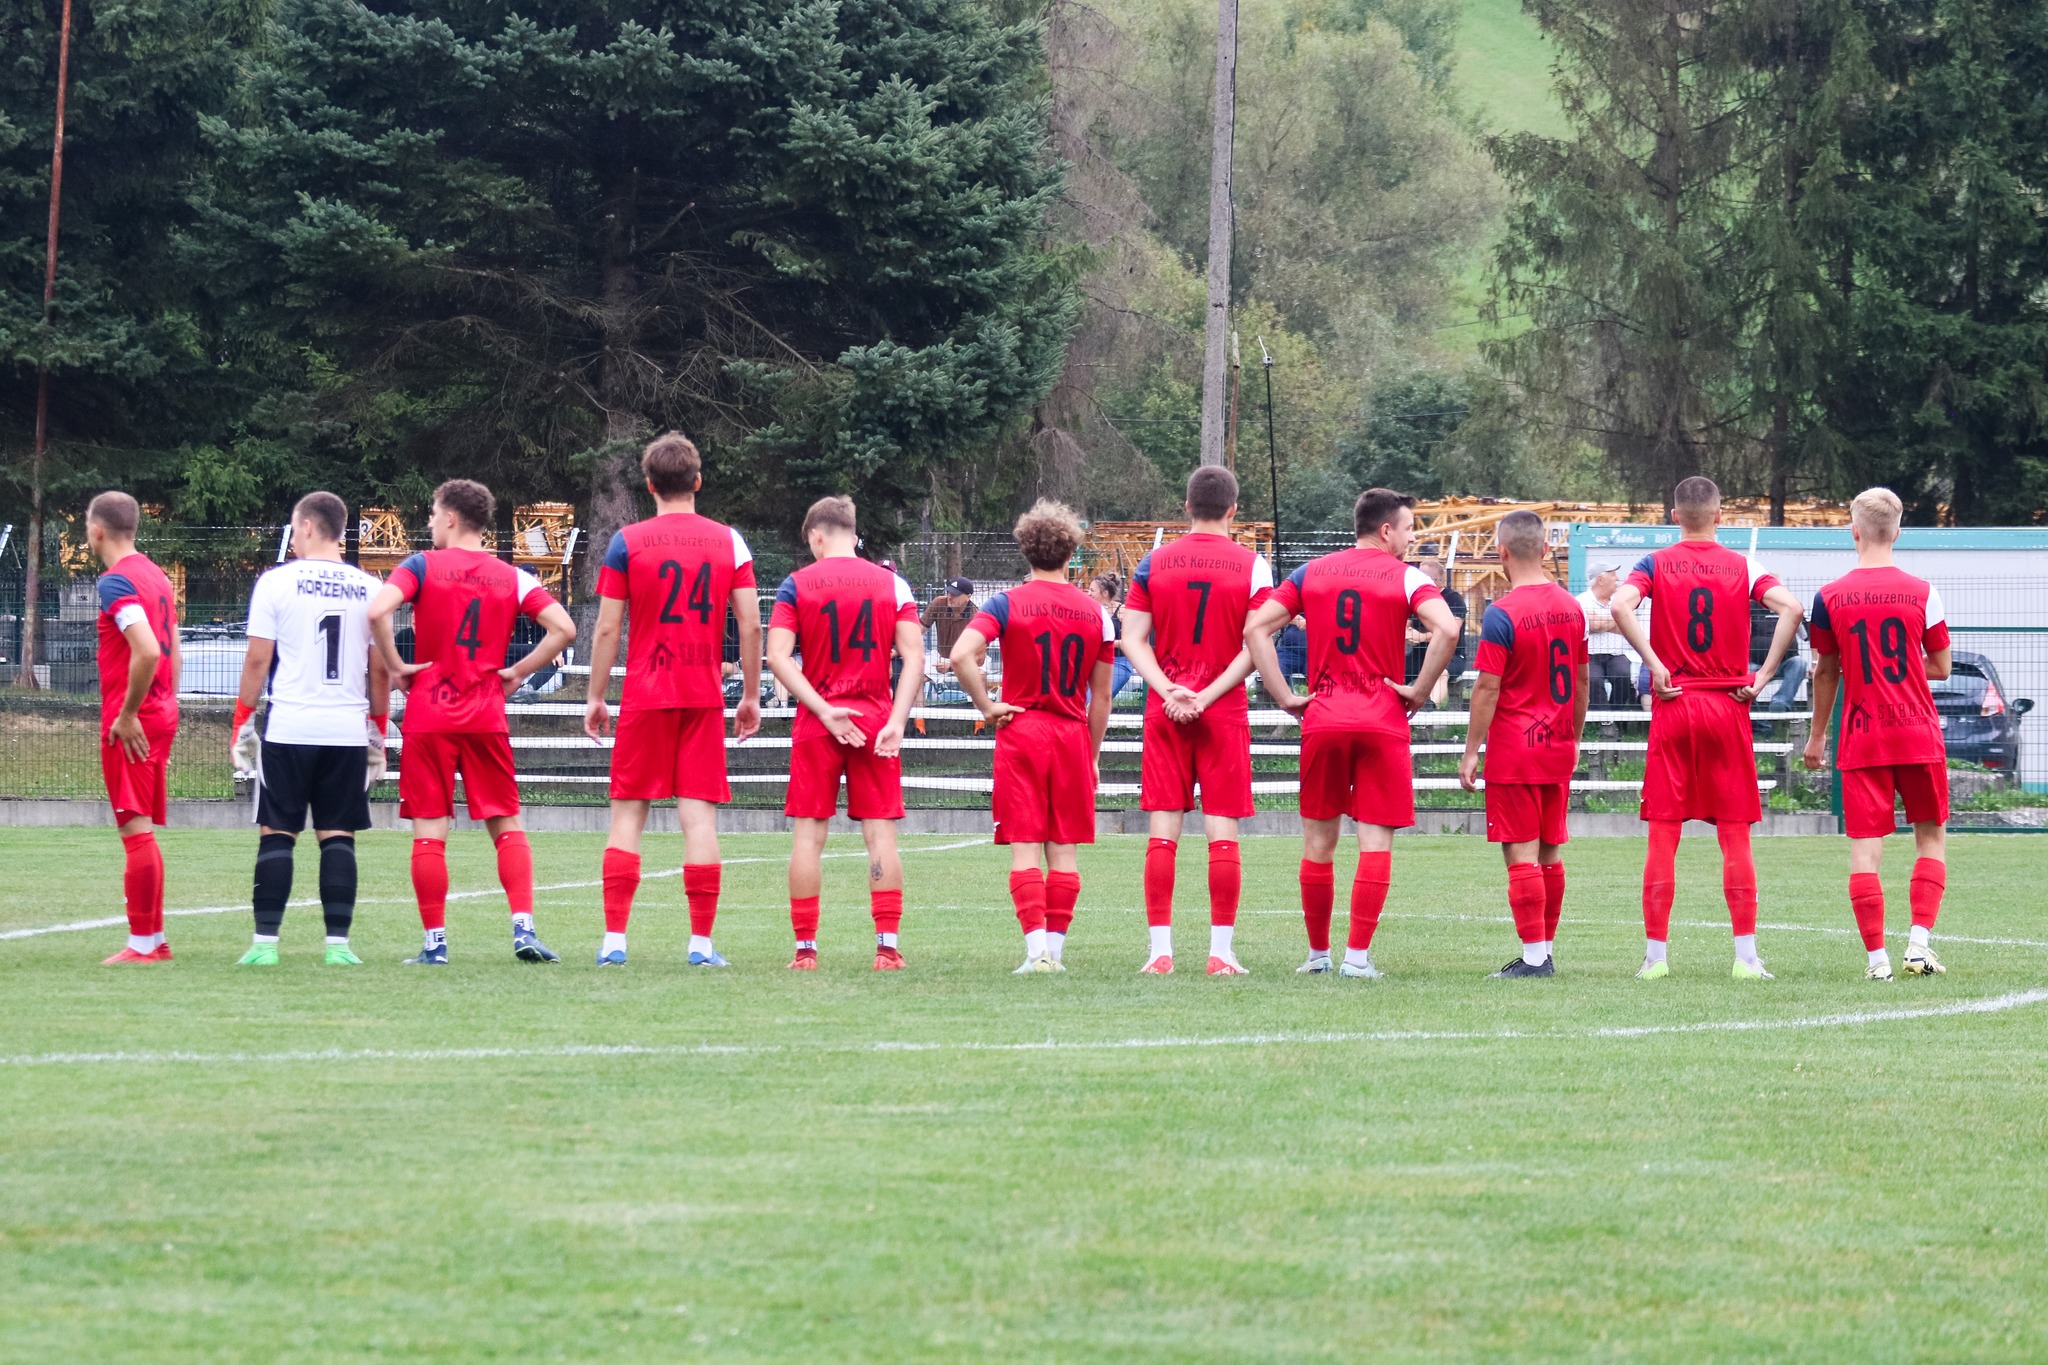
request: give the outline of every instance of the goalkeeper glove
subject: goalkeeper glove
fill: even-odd
[[[387,740],[388,715],[369,715],[366,724],[366,737],[368,751],[366,773],[366,789],[384,777],[388,769]]]
[[[232,726],[234,736],[230,752],[232,769],[236,778],[247,779],[254,776],[260,764],[260,743],[253,720],[253,708],[238,702]]]

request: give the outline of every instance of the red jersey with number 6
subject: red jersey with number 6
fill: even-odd
[[[919,609],[907,581],[881,566],[852,556],[834,556],[812,563],[787,576],[777,591],[769,625],[795,633],[804,676],[828,702],[860,711],[855,723],[870,737],[885,723],[892,703],[891,662],[897,622],[919,623]],[[799,709],[794,729],[797,739],[825,727],[807,709]]]
[[[628,654],[621,709],[724,707],[722,673],[726,621],[733,590],[755,588],[755,571],[750,551],[737,529],[691,512],[662,515],[626,526],[614,535],[599,571],[598,594],[628,603]]]
[[[1017,588],[991,596],[968,626],[1000,648],[1003,668],[999,700],[1010,705],[1078,720],[1086,719],[1090,687],[1096,665],[1114,658],[1114,630],[1108,611],[1091,596],[1070,584],[1031,579]]]
[[[1305,619],[1310,703],[1301,721],[1304,733],[1341,729],[1409,737],[1408,713],[1403,702],[1391,689],[1405,678],[1406,622],[1421,604],[1443,597],[1422,571],[1377,548],[1354,548],[1319,557],[1296,569],[1275,591],[1272,598]]]
[[[1577,598],[1554,583],[1519,585],[1485,609],[1475,663],[1476,671],[1500,678],[1497,707],[1485,741],[1485,776],[1488,783],[1546,785],[1569,781],[1576,765],[1578,735],[1574,717],[1578,674],[1587,657],[1587,615]]]
[[[1842,769],[1946,762],[1945,743],[1926,672],[1926,656],[1951,647],[1943,603],[1935,586],[1895,567],[1855,569],[1816,592],[1808,626],[1815,653],[1842,656],[1843,715],[1837,743],[1837,766]]]
[[[102,702],[101,733],[104,742],[125,702],[132,651],[124,632],[129,625],[145,621],[162,651],[154,677],[140,707],[139,718],[147,734],[154,736],[175,732],[180,713],[172,680],[171,642],[178,629],[174,587],[158,566],[144,555],[131,552],[98,578],[97,651]]]
[[[412,679],[402,724],[407,736],[425,733],[507,733],[508,727],[500,670],[506,666],[508,650],[519,614],[536,617],[555,601],[532,574],[479,549],[449,548],[416,553],[401,562],[388,580],[413,607],[414,661],[431,665]]]
[[[1245,618],[1272,594],[1272,570],[1264,557],[1224,536],[1193,532],[1144,556],[1138,566],[1124,605],[1152,615],[1151,644],[1166,677],[1199,693],[1228,667],[1242,648]],[[1244,718],[1249,707],[1241,687],[1221,696],[1207,714],[1225,718]],[[1163,698],[1154,692],[1147,699],[1148,712],[1156,714],[1164,710]]]
[[[1655,605],[1650,619],[1650,644],[1678,686],[1731,692],[1750,683],[1750,601],[1760,601],[1780,581],[1753,559],[1713,542],[1683,540],[1643,556],[1625,581]]]

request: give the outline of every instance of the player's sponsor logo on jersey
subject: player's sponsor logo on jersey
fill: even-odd
[[[1844,732],[1851,734],[1868,733],[1872,726],[1870,715],[1862,703],[1858,702],[1850,706],[1844,717]]]
[[[1546,721],[1539,719],[1525,728],[1523,734],[1526,748],[1548,747],[1554,744],[1556,736],[1553,727]]]
[[[454,708],[466,695],[468,690],[445,676],[438,677],[429,693],[433,702],[444,707]]]
[[[676,662],[676,654],[665,641],[658,642],[647,658],[648,667],[659,670],[668,670],[674,667]]]

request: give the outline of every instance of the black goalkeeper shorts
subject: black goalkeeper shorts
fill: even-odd
[[[262,746],[255,822],[264,827],[295,834],[305,829],[309,806],[314,830],[358,831],[370,827],[367,793],[367,745],[337,746],[264,742]]]

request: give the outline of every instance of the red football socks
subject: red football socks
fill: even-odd
[[[1757,876],[1751,848],[1751,828],[1746,821],[1721,821],[1715,825],[1723,859],[1723,886],[1733,934],[1738,937],[1754,935],[1756,930],[1758,899]]]
[[[1353,950],[1369,949],[1387,897],[1390,883],[1391,852],[1360,852],[1351,894],[1350,925],[1347,947]]]
[[[1319,863],[1304,859],[1299,866],[1299,879],[1304,920],[1311,953],[1325,955],[1329,954],[1334,898],[1334,872],[1332,863]]]
[[[411,873],[423,929],[438,930],[445,928],[445,912],[449,883],[445,840],[416,838],[412,846]]]
[[[1522,943],[1526,945],[1544,942],[1545,904],[1545,880],[1541,870],[1536,863],[1513,863],[1508,866],[1508,901],[1515,929]]]
[[[1675,821],[1648,821],[1648,850],[1644,867],[1642,896],[1645,933],[1649,940],[1662,943],[1668,940],[1670,915],[1675,895],[1675,860],[1682,824]]]
[[[1239,844],[1234,841],[1211,841],[1208,845],[1208,866],[1211,926],[1235,926],[1241,896],[1242,874]]]
[[[1541,864],[1545,893],[1545,916],[1543,942],[1555,942],[1561,917],[1561,911],[1566,889],[1566,870],[1562,863]]]
[[[1936,923],[1945,891],[1946,865],[1943,860],[1923,857],[1916,860],[1909,884],[1911,922],[1913,926],[1930,930]]]
[[[1143,869],[1143,892],[1147,924],[1151,927],[1171,926],[1172,921],[1172,907],[1176,870],[1177,843],[1172,840],[1153,838],[1148,842]]]
[[[1044,888],[1045,905],[1044,926],[1049,933],[1064,934],[1068,932],[1073,919],[1081,888],[1081,880],[1078,872],[1052,870],[1045,874]]]
[[[1880,875],[1876,873],[1852,873],[1849,878],[1849,890],[1852,912],[1866,950],[1873,952],[1885,948],[1885,896]]]
[[[820,898],[816,896],[804,897],[792,897],[790,901],[790,915],[794,938],[800,943],[816,943],[820,918]]]
[[[692,937],[711,938],[717,914],[721,883],[722,865],[718,863],[706,864],[686,864],[683,869],[686,898],[688,902]]]
[[[1023,931],[1027,934],[1047,928],[1047,890],[1045,876],[1036,868],[1011,871],[1009,881],[1010,891],[1017,918]]]
[[[900,922],[902,913],[903,893],[901,889],[871,891],[871,913],[875,930],[878,934],[897,934],[900,930]]]
[[[512,830],[501,835],[496,842],[498,877],[507,897],[510,912],[514,915],[531,915],[534,907],[534,873],[531,846],[524,831]]]
[[[602,865],[603,907],[606,933],[624,934],[627,929],[641,873],[641,857],[638,853],[609,847],[604,850]]]
[[[140,833],[123,837],[124,855],[124,896],[131,937],[148,937],[162,932],[164,865],[160,849],[150,829]]]

